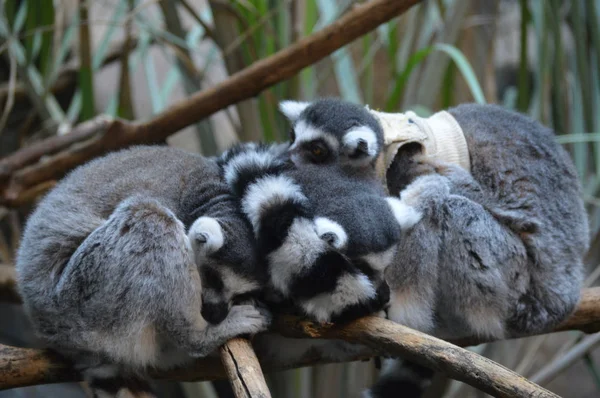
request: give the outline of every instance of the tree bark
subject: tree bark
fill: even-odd
[[[234,392],[236,398],[272,398],[265,380],[258,360],[250,342],[242,338],[237,338],[231,340],[220,349],[221,359]]]

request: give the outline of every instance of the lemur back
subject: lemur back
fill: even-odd
[[[168,367],[211,352],[228,339],[243,333],[254,333],[267,327],[268,317],[250,305],[232,305],[236,297],[261,289],[265,277],[258,264],[251,228],[239,211],[237,203],[220,176],[220,170],[215,161],[167,147],[136,147],[97,159],[75,170],[58,184],[41,202],[27,223],[16,263],[19,288],[27,311],[37,332],[47,345],[72,358],[88,377],[93,388],[116,394],[117,388],[106,389],[106,379],[120,380],[147,367]]]
[[[456,166],[440,164],[411,156],[398,157],[388,172],[387,178],[390,189],[424,215],[422,219],[402,242],[395,265],[387,270],[386,276],[395,293],[392,298],[392,315],[397,307],[396,320],[416,325],[426,331],[449,337],[471,335],[498,337],[539,332],[552,328],[569,315],[578,301],[582,280],[583,258],[588,246],[588,226],[577,175],[567,154],[556,141],[551,130],[523,115],[490,105],[463,105],[449,110],[462,128],[469,148],[471,163],[471,173]],[[411,319],[403,308],[413,305],[420,308],[421,319]],[[407,301],[407,297],[418,291],[418,295]],[[411,181],[407,187],[398,181]],[[416,305],[417,301],[429,306]]]

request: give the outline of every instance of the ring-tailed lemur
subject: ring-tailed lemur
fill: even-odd
[[[292,124],[291,143],[287,151],[295,166],[289,174],[300,183],[308,199],[315,204],[315,212],[340,224],[348,236],[348,244],[344,251],[350,258],[364,260],[375,273],[381,273],[393,260],[401,230],[409,228],[417,222],[420,216],[412,207],[405,206],[398,198],[388,197],[376,174],[375,165],[384,143],[383,131],[377,120],[365,107],[345,102],[338,99],[322,99],[311,103],[291,101],[283,101],[280,105],[281,110]]]
[[[421,155],[413,144],[401,148],[387,172],[387,187],[391,195],[398,195],[404,205],[414,208],[422,217],[416,225],[402,234],[394,263],[385,272],[392,294],[388,315],[391,320],[442,337],[459,337],[476,335],[495,338],[538,332],[551,328],[568,316],[577,302],[582,280],[582,258],[588,246],[588,227],[578,179],[571,161],[565,151],[555,142],[553,132],[525,116],[491,105],[462,105],[449,111],[464,133],[469,154],[470,172],[456,165],[443,163]],[[309,142],[316,131],[325,137],[332,133],[302,125],[303,113],[314,104],[301,104],[291,108],[297,114],[295,125],[301,125]],[[371,396],[384,396],[385,384],[398,382],[390,372],[371,392]],[[355,109],[356,105],[348,105],[347,110]]]
[[[282,113],[288,118],[292,125],[290,136],[291,143],[290,154],[295,164],[339,164],[356,174],[362,171],[370,178],[377,159],[383,148],[384,140],[383,131],[378,121],[365,107],[331,98],[310,102],[282,101],[279,106]]]
[[[38,334],[48,346],[72,358],[90,382],[92,389],[115,395],[147,367],[166,368],[208,354],[229,339],[241,334],[252,334],[267,329],[270,315],[250,305],[236,304],[265,286],[266,274],[259,265],[251,227],[239,210],[236,200],[221,178],[220,169],[215,161],[168,147],[136,147],[105,156],[75,170],[44,198],[28,220],[16,264],[19,288],[26,309]]]
[[[344,254],[348,235],[338,223],[319,214],[319,209],[325,203],[313,203],[307,198],[305,188],[293,178],[294,165],[284,156],[279,156],[285,151],[286,145],[273,147],[250,144],[234,146],[221,157],[224,177],[240,200],[243,211],[252,223],[262,257],[267,260],[271,287],[284,298],[290,300],[308,316],[319,322],[336,321],[340,322],[372,313],[382,309],[388,299],[387,287],[382,278],[378,281],[373,280],[363,265]],[[388,210],[392,220],[395,215]]]

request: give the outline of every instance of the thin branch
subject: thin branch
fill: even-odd
[[[258,360],[250,342],[248,340],[240,338],[236,338],[231,340],[220,349],[221,359],[226,371],[234,392],[236,398],[271,398],[270,393],[265,380]]]
[[[8,90],[8,94],[7,98],[2,114],[0,118],[0,135],[1,135],[5,127],[14,104],[14,92],[16,84],[17,78],[17,64],[16,59],[13,54],[9,54],[9,62],[10,70],[9,75]]]
[[[205,22],[191,5],[185,0],[179,0],[180,3],[193,18],[201,25],[205,32],[205,35],[215,41],[214,31],[212,27],[205,23]]]
[[[596,334],[587,336],[574,346],[567,352],[541,369],[531,377],[531,380],[541,384],[546,384],[555,378],[556,376],[579,360],[600,344],[600,334]]]
[[[376,0],[357,5],[349,12],[325,28],[262,60],[255,63],[215,86],[199,92],[146,122],[137,124],[114,121],[110,123],[96,122],[104,125],[94,133],[82,134],[80,127],[64,137],[54,137],[40,142],[34,151],[27,147],[0,161],[0,204],[10,206],[20,205],[24,194],[42,182],[60,178],[69,170],[95,157],[116,149],[138,144],[158,142],[180,130],[216,112],[240,101],[257,95],[263,90],[291,77],[302,69],[319,61],[336,50],[407,10],[421,0]],[[43,148],[49,148],[55,154],[57,148],[62,151],[37,164],[31,164],[45,155]],[[70,139],[59,141],[75,133],[85,140]]]

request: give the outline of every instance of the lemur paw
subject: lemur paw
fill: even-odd
[[[272,320],[272,316],[266,308],[251,306],[253,305],[237,305],[232,307],[228,316],[228,321],[237,332],[238,335],[250,334],[251,335],[267,330],[270,325]]]
[[[404,201],[394,197],[388,197],[386,199],[401,229],[404,230],[410,228],[419,222],[423,215],[411,205],[408,204]]]
[[[323,240],[329,244],[333,247],[337,249],[341,249],[345,247],[348,241],[348,237],[345,231],[341,225],[327,218],[323,217],[319,217],[315,219],[315,226],[317,235]]]
[[[450,194],[450,183],[447,178],[439,175],[426,175],[418,178],[404,189],[400,193],[400,199],[404,204],[418,208],[420,204],[428,200],[438,200],[444,198]]]

